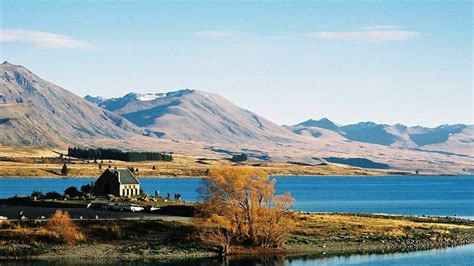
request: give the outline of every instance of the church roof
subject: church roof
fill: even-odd
[[[141,184],[131,171],[127,169],[108,169],[105,171],[111,171],[114,175],[118,177],[118,182],[121,184]]]

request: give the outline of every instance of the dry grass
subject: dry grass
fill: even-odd
[[[474,226],[437,223],[411,221],[390,217],[384,218],[364,217],[349,215],[327,214],[302,214],[299,218],[298,227],[293,231],[296,234],[319,237],[327,237],[336,235],[341,237],[364,238],[388,238],[392,237],[396,238],[403,237],[411,238],[428,233],[435,235],[449,235],[454,230],[474,230]]]
[[[143,177],[171,176],[182,177],[206,176],[208,169],[218,167],[236,165],[235,163],[223,158],[205,158],[175,155],[172,162],[149,161],[135,162],[128,162],[103,160],[102,171],[99,167],[100,159],[96,164],[91,160],[74,160],[68,164],[69,172],[68,176],[77,177],[90,177],[99,176],[107,166],[120,168],[133,167],[139,169],[138,176]],[[62,167],[62,163],[50,163],[56,160],[61,152],[65,153],[65,151],[44,148],[22,147],[0,147],[0,158],[5,158],[0,163],[0,177],[32,177],[36,176],[41,177],[59,177]],[[383,175],[387,172],[334,165],[324,165],[308,166],[285,163],[258,161],[247,161],[239,165],[261,169],[272,175]]]
[[[30,158],[51,157],[55,157],[62,152],[64,153],[68,152],[60,149],[56,149],[43,147],[34,147],[12,146],[0,146],[0,157],[15,157],[13,158],[22,157]]]
[[[15,222],[2,222],[0,225],[0,247],[5,247],[9,245],[18,244],[22,244],[35,245],[41,242],[55,242],[55,236],[48,230],[44,226],[33,224],[28,224],[24,223],[22,224]]]
[[[16,257],[27,256],[42,254],[47,258],[97,258],[109,260],[120,258],[180,258],[199,255],[211,256],[216,254],[209,253],[206,247],[196,237],[197,233],[192,225],[174,221],[126,220],[109,221],[103,220],[84,220],[76,222],[79,230],[84,234],[85,238],[81,245],[71,246],[58,246],[59,242],[51,232],[46,229],[46,222],[0,222],[0,255]],[[467,225],[458,225],[423,219],[417,220],[405,217],[381,216],[360,216],[348,214],[300,214],[298,226],[294,229],[289,240],[285,245],[285,249],[265,250],[266,253],[308,252],[334,254],[354,254],[360,252],[391,252],[403,250],[414,250],[444,247],[474,243],[474,227],[472,222]],[[258,253],[262,250],[235,247],[234,251],[238,253]]]

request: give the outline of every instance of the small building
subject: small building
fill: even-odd
[[[118,197],[135,196],[140,194],[140,183],[131,171],[127,169],[125,170],[111,169],[107,168],[102,174],[95,182],[94,187],[94,196],[104,196],[113,195]]]

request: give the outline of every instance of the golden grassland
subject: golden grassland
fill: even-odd
[[[376,170],[370,170],[333,164],[323,165],[302,165],[291,163],[285,163],[261,161],[254,161],[250,160],[242,163],[237,164],[225,158],[204,158],[188,156],[174,155],[174,160],[170,162],[153,161],[131,162],[100,160],[95,163],[91,160],[77,160],[73,159],[68,165],[69,171],[68,176],[73,177],[97,177],[108,167],[126,168],[131,166],[140,170],[135,174],[139,177],[185,177],[206,176],[209,168],[234,165],[254,167],[265,170],[269,175],[386,175],[388,172]],[[63,165],[57,160],[61,153],[66,154],[64,150],[53,149],[34,147],[0,147],[0,177],[61,177],[61,169]],[[98,169],[100,163],[103,169]]]
[[[79,230],[84,238],[74,246],[68,246],[60,242],[46,229],[45,222],[34,223],[0,222],[0,256],[37,256],[47,258],[129,259],[157,258],[179,258],[212,256],[217,255],[200,243],[195,229],[189,219],[183,222],[154,220],[117,221],[85,220],[76,222]],[[334,255],[339,254],[388,252],[428,249],[474,243],[474,222],[465,221],[458,224],[436,218],[420,218],[397,216],[343,214],[323,214],[310,213],[299,214],[297,226],[293,229],[282,249],[261,251],[253,248],[237,247],[233,249],[233,254],[246,253],[270,252],[285,254],[306,253]]]
[[[373,239],[396,238],[413,238],[421,236],[429,236],[431,240],[435,240],[439,237],[448,237],[458,230],[465,231],[474,231],[474,222],[463,224],[458,224],[439,222],[438,218],[409,218],[402,216],[378,215],[337,214],[300,214],[299,221],[297,226],[293,232],[293,235],[317,237],[326,237],[337,236],[341,238],[360,238]]]
[[[52,157],[57,157],[61,153],[67,152],[60,149],[49,148],[45,147],[37,147],[15,146],[0,146],[0,157],[4,157],[25,158],[29,158]]]

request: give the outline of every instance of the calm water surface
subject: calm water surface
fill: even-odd
[[[454,248],[414,252],[404,253],[397,253],[378,255],[364,255],[342,256],[326,258],[321,258],[316,255],[300,256],[246,257],[248,258],[229,258],[225,260],[218,258],[212,258],[174,261],[143,261],[102,264],[104,265],[131,266],[146,265],[187,265],[205,266],[209,265],[216,266],[234,266],[281,265],[296,266],[319,265],[327,266],[340,265],[378,265],[382,266],[389,265],[437,265],[441,266],[448,265],[473,265],[474,257],[474,245],[468,245]],[[40,261],[18,262],[0,262],[0,266],[46,266],[52,265],[56,266],[63,265],[102,265],[96,262],[80,261]]]
[[[474,176],[391,176],[387,177],[275,177],[277,181],[277,193],[291,192],[296,201],[295,210],[330,212],[355,212],[401,214],[420,215],[430,215],[474,217]],[[75,178],[59,179],[24,178],[0,178],[0,198],[12,197],[16,194],[29,195],[33,190],[62,192],[69,186],[80,186],[94,181],[94,179]],[[142,187],[148,194],[153,194],[156,189],[162,194],[180,192],[184,200],[193,201],[198,199],[197,189],[200,183],[200,178],[160,178],[155,179],[141,178]]]
[[[391,176],[389,177],[275,177],[277,181],[277,193],[291,192],[296,201],[294,209],[308,211],[351,212],[355,212],[450,216],[455,215],[474,218],[474,176],[451,176],[447,177],[433,176]],[[365,255],[323,258],[316,255],[295,257],[286,257],[282,256],[261,258],[233,258],[227,261],[215,258],[186,261],[181,260],[176,262],[171,261],[165,262],[161,261],[128,263],[122,265],[289,265],[428,265],[474,265],[474,245],[447,249],[405,253],[397,253],[382,255]],[[0,178],[0,198],[12,197],[16,194],[29,195],[33,190],[62,192],[66,188],[70,186],[80,186],[94,181],[94,179],[75,178],[61,179],[19,178]],[[197,178],[188,178],[184,179],[168,178],[150,179],[141,179],[142,187],[148,194],[153,194],[155,190],[159,190],[162,194],[180,192],[184,200],[193,201],[198,199],[197,189],[201,180]],[[96,261],[92,263],[83,261],[65,262],[44,261],[22,262],[9,263],[0,261],[0,265],[32,265],[36,266],[47,265],[97,265]]]

